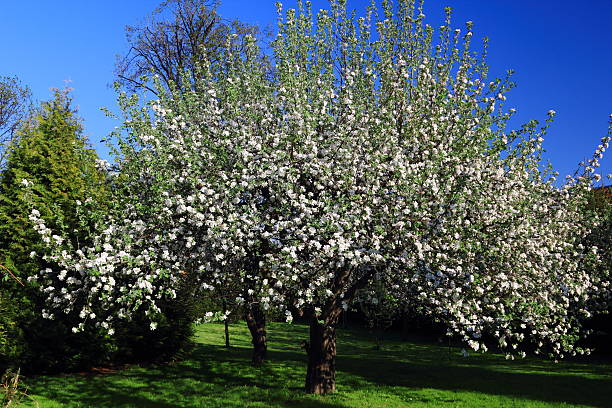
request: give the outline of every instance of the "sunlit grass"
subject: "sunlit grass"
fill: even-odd
[[[271,325],[269,332],[270,349],[268,362],[259,369],[250,366],[250,340],[245,325],[231,325],[232,349],[223,348],[223,325],[211,324],[199,326],[196,332],[196,346],[189,360],[163,366],[135,367],[108,374],[46,376],[29,379],[30,393],[42,407],[320,407],[328,408],[357,407],[569,407],[581,406],[612,407],[612,365],[608,363],[552,362],[533,359],[506,361],[502,356],[490,354],[460,357],[457,350],[429,342],[414,340],[406,343],[390,336],[382,350],[376,350],[367,332],[360,330],[340,330],[338,346],[338,393],[323,397],[307,395],[302,390],[306,359],[299,342],[307,337],[307,326],[276,323]]]

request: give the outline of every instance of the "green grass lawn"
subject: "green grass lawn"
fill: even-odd
[[[307,326],[275,323],[269,327],[269,361],[260,369],[251,367],[248,331],[244,324],[231,325],[232,349],[223,348],[223,326],[218,324],[199,325],[196,332],[196,346],[189,360],[162,366],[135,367],[108,374],[81,374],[27,378],[30,394],[41,407],[151,407],[155,408],[188,407],[318,407],[330,408],[351,407],[575,407],[579,406],[612,407],[612,363],[553,362],[531,359],[508,361],[498,355],[489,354],[460,357],[459,350],[423,341],[402,342],[398,339],[388,339],[382,350],[375,350],[369,332],[358,330],[340,330],[338,342],[338,390],[336,394],[321,397],[304,394],[302,390],[305,372],[305,356],[299,342],[307,337]]]

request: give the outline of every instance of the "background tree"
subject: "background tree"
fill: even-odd
[[[162,2],[142,26],[126,26],[126,35],[130,48],[127,54],[119,58],[116,65],[116,73],[120,83],[133,91],[147,90],[155,94],[159,93],[145,78],[156,74],[167,90],[172,86],[180,90],[189,89],[197,83],[200,73],[199,65],[208,61],[216,63],[229,43],[242,43],[246,35],[253,35],[258,32],[258,28],[236,21],[225,21],[216,11],[217,1],[195,0],[170,0]]]
[[[165,91],[176,90],[174,97],[180,97],[188,90],[197,90],[197,85],[205,76],[204,71],[213,72],[218,69],[215,75],[221,77],[224,64],[219,62],[228,48],[232,48],[234,53],[242,54],[246,51],[247,39],[252,38],[259,33],[258,27],[249,25],[236,20],[230,21],[224,20],[216,11],[217,1],[191,0],[171,0],[161,3],[143,26],[127,26],[126,31],[130,51],[116,62],[116,72],[120,83],[132,91],[146,90],[158,96],[160,92],[147,78],[155,75]],[[267,349],[264,311],[260,310],[258,301],[246,303],[244,316],[253,338],[254,349],[253,363],[258,365],[263,361]],[[261,52],[257,59],[262,66],[269,66],[265,56]]]
[[[87,200],[98,206],[103,206],[107,194],[105,176],[97,167],[97,156],[94,150],[88,147],[86,139],[82,135],[82,126],[71,104],[71,98],[67,90],[55,90],[52,99],[44,103],[17,131],[17,143],[10,149],[5,169],[0,176],[0,261],[5,267],[0,282],[3,305],[12,325],[11,335],[0,351],[4,358],[24,365],[31,369],[48,369],[52,367],[64,367],[77,363],[78,355],[87,355],[87,342],[80,343],[69,335],[70,324],[65,321],[52,322],[42,319],[43,300],[37,288],[28,282],[29,277],[36,276],[46,263],[35,255],[43,249],[38,234],[32,229],[28,218],[33,202],[43,218],[78,245],[86,245],[86,230],[92,226],[82,224],[78,215],[81,203]],[[35,183],[33,190],[28,192],[23,188],[30,183]]]
[[[0,77],[0,170],[4,169],[6,158],[10,151],[11,146],[14,142],[14,137],[18,128],[24,120],[28,117],[31,107],[31,92],[27,86],[23,86],[16,77]]]
[[[603,220],[601,224],[592,230],[585,240],[585,247],[596,247],[602,263],[591,271],[594,277],[605,283],[600,288],[599,296],[593,298],[594,308],[606,311],[603,315],[594,315],[588,323],[588,327],[592,330],[591,336],[587,339],[587,344],[602,352],[612,353],[612,226],[612,185],[602,186],[593,190],[588,202],[587,209],[590,217],[597,217]],[[601,144],[596,151],[597,156],[606,148]]]
[[[382,276],[374,276],[372,283],[362,290],[358,292],[352,304],[346,306],[345,313],[349,308],[355,307],[363,316],[374,337],[375,347],[380,350],[383,346],[385,331],[390,328],[395,320],[399,318],[402,311],[400,303],[392,294],[389,289],[394,283],[380,281]]]

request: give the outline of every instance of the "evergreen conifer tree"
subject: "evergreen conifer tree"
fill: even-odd
[[[75,110],[68,90],[54,90],[52,99],[44,103],[19,129],[19,142],[8,158],[6,168],[0,175],[0,264],[4,265],[0,287],[2,295],[3,321],[0,333],[4,332],[4,341],[0,341],[0,364],[7,364],[11,361],[41,369],[72,363],[64,358],[70,335],[64,336],[66,329],[64,322],[45,321],[41,318],[42,302],[34,284],[28,282],[28,277],[35,275],[46,266],[38,254],[41,244],[39,235],[33,230],[29,218],[33,203],[44,219],[71,239],[76,247],[85,243],[88,226],[84,224],[78,215],[83,202],[100,207],[108,194],[105,173],[98,168],[98,158],[94,150],[89,147],[82,133],[82,126]]]

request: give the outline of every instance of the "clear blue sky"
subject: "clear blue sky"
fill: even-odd
[[[519,122],[535,119],[543,120],[549,108],[559,112],[544,146],[547,151],[545,156],[562,175],[573,173],[579,161],[590,155],[606,132],[608,118],[612,110],[612,0],[590,0],[581,2],[567,0],[428,0],[425,12],[429,23],[438,28],[442,20],[444,6],[449,5],[454,9],[455,26],[471,19],[475,23],[475,38],[489,37],[491,75],[502,75],[508,68],[516,71],[515,80],[519,85],[508,96],[508,107],[517,107]],[[103,115],[99,109],[102,105],[116,110],[114,91],[108,85],[113,82],[114,56],[127,50],[123,26],[136,24],[155,8],[159,0],[116,0],[94,1],[72,0],[31,0],[11,1],[5,0],[0,9],[0,75],[17,76],[31,88],[37,101],[48,99],[51,87],[63,87],[67,79],[74,90],[75,101],[83,118],[86,132],[92,143],[103,157],[108,157],[106,148],[98,142],[118,124]],[[224,0],[220,9],[222,16],[274,28],[276,14],[273,0]],[[600,174],[612,173],[612,157],[605,157]],[[370,0],[348,0],[349,6],[363,10]],[[316,9],[326,7],[327,1],[315,0],[312,5]],[[295,0],[284,1],[285,8],[295,6]]]

